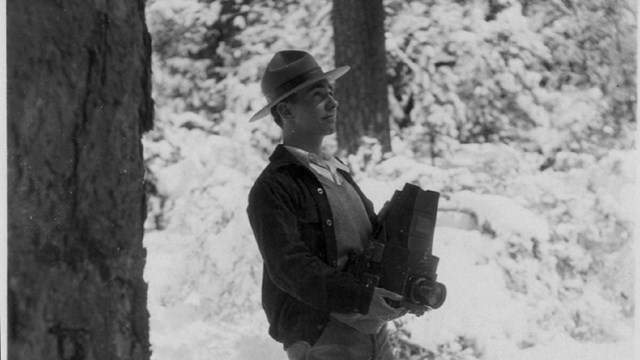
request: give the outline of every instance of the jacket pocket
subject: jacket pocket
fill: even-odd
[[[291,296],[290,295],[283,305],[278,322],[278,331],[285,343],[289,342],[292,343],[298,341],[303,340],[311,344],[315,343],[323,330],[328,320],[328,313],[313,308]]]

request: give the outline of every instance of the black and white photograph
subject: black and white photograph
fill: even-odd
[[[0,0],[3,16],[2,57],[4,138],[0,147],[7,161],[0,169],[3,180],[2,261],[1,359],[13,360],[640,360],[637,313],[639,188],[640,157],[637,151],[637,0]]]

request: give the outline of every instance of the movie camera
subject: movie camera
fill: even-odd
[[[390,201],[380,213],[381,218],[368,247],[360,254],[350,256],[347,269],[358,278],[371,283],[375,286],[390,290],[404,296],[404,300],[397,302],[390,302],[392,306],[403,307],[412,313],[420,315],[430,309],[437,309],[444,303],[446,296],[446,286],[436,281],[436,274],[439,258],[432,254],[433,237],[435,227],[439,196],[438,192],[421,190],[418,186],[407,183],[401,191],[396,191]]]

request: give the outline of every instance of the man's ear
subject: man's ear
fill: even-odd
[[[283,118],[289,118],[293,115],[292,114],[290,106],[287,102],[282,102],[276,105],[276,110],[280,115]]]

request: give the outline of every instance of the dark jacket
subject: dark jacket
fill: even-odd
[[[374,288],[370,285],[359,283],[353,276],[337,269],[337,248],[330,205],[323,187],[312,171],[302,164],[283,146],[279,145],[271,156],[269,164],[255,182],[249,194],[248,217],[264,261],[262,292],[262,304],[270,325],[269,332],[274,339],[284,344],[285,348],[300,339],[314,344],[328,321],[330,312],[348,313],[357,312],[367,314]],[[376,218],[371,202],[366,198],[348,173],[338,170],[347,181],[352,184],[362,199],[373,226]]]

